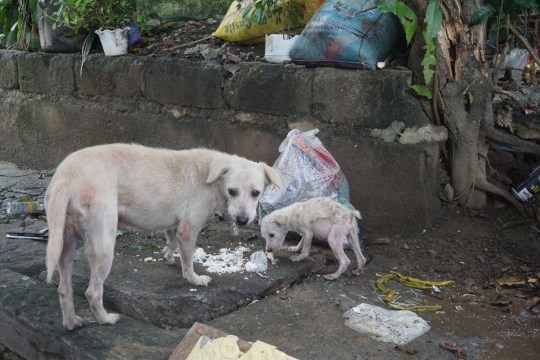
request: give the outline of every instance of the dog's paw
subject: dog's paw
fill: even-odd
[[[74,330],[80,327],[82,327],[83,323],[82,317],[76,316],[74,318],[70,319],[64,319],[63,323],[63,327],[68,330]]]
[[[351,272],[355,275],[361,275],[363,271],[363,269],[359,269],[361,268],[357,269],[356,269]]]
[[[120,318],[119,314],[113,313],[107,313],[102,319],[98,320],[101,324],[109,324],[111,325],[117,323]]]
[[[175,250],[170,249],[168,246],[165,246],[165,247],[162,252],[162,255],[168,265],[174,265],[176,261],[174,256]]]
[[[211,277],[206,275],[196,275],[191,279],[189,279],[189,282],[194,285],[199,286],[207,286],[211,281]]]
[[[323,277],[327,280],[332,281],[338,278],[339,276],[334,273],[332,274],[323,275],[325,276]]]
[[[291,260],[297,262],[302,260],[306,257],[305,256],[299,255],[295,256],[291,256],[290,259]]]

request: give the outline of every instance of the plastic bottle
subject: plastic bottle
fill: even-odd
[[[8,204],[7,209],[7,213],[12,215],[19,214],[44,214],[45,212],[44,204],[36,202],[12,202]]]

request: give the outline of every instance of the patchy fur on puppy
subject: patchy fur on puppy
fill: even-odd
[[[287,250],[296,252],[302,249],[299,255],[290,258],[294,261],[300,261],[308,256],[313,238],[323,241],[327,241],[339,263],[339,269],[334,273],[325,275],[326,280],[335,280],[345,271],[350,264],[350,260],[346,255],[343,248],[343,240],[346,238],[354,252],[357,260],[357,269],[352,272],[356,275],[361,274],[366,261],[360,249],[356,219],[361,219],[360,211],[352,210],[327,197],[319,197],[302,202],[298,202],[283,208],[274,211],[262,219],[261,232],[266,241],[266,252],[278,251],[282,248],[285,237],[289,231],[295,232],[303,237],[296,247],[287,247]]]

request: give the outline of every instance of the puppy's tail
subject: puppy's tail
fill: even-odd
[[[45,202],[49,232],[49,237],[47,247],[46,263],[47,271],[47,283],[51,283],[54,271],[62,253],[64,240],[63,238],[67,209],[70,198],[67,188],[69,187],[64,184],[60,185],[49,187],[50,193],[46,194]]]

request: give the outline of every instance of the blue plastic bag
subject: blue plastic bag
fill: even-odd
[[[377,8],[377,0],[327,0],[310,20],[291,50],[290,55],[294,63],[310,66],[329,66],[353,68],[376,69],[377,61],[383,61],[400,43],[404,38],[404,32],[399,20],[393,13],[381,13]]]

